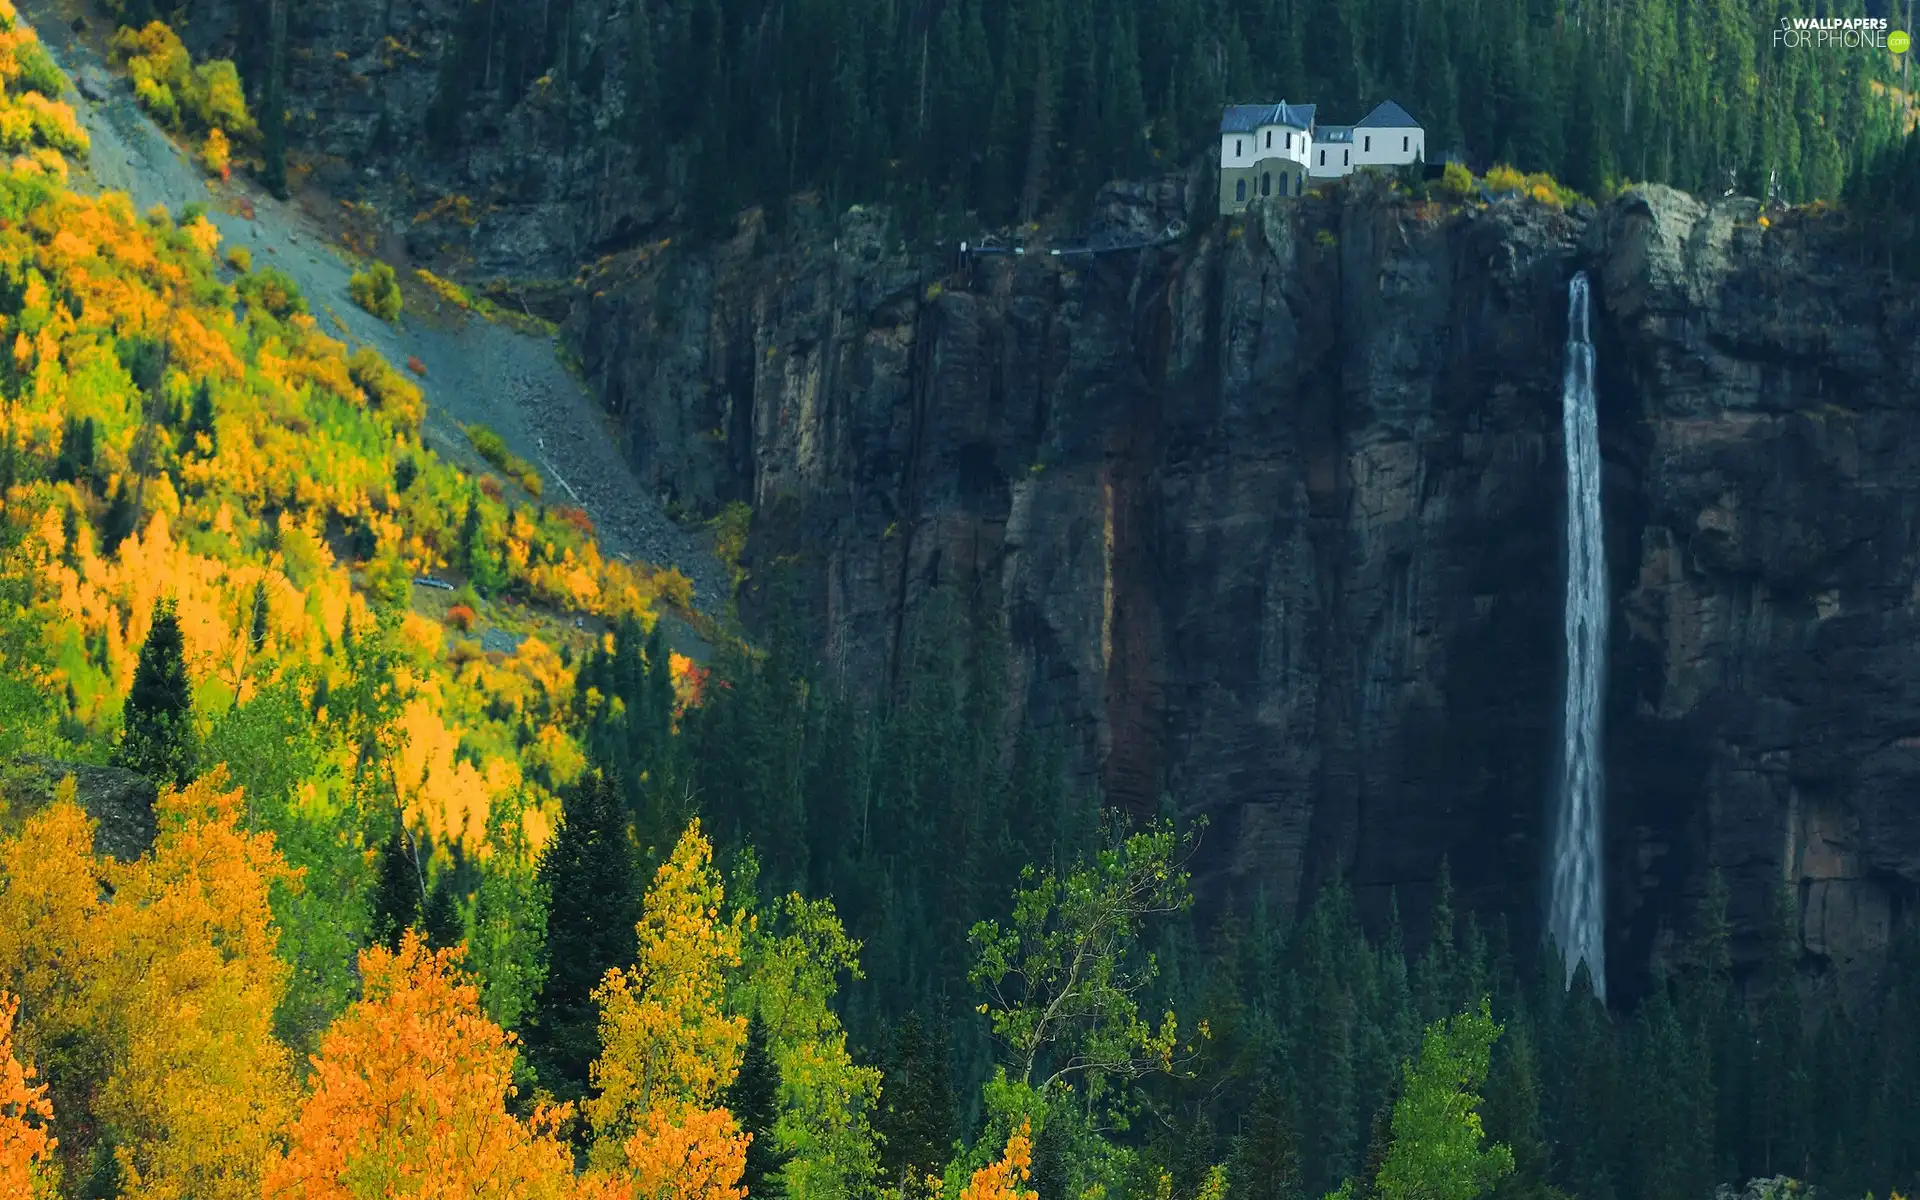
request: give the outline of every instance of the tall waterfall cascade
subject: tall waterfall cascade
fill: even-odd
[[[1595,995],[1605,1001],[1604,890],[1601,838],[1603,796],[1602,725],[1609,618],[1601,503],[1601,468],[1594,380],[1594,350],[1589,337],[1589,280],[1582,271],[1569,282],[1568,331],[1564,370],[1563,421],[1567,484],[1566,526],[1567,572],[1564,618],[1566,662],[1560,774],[1555,804],[1548,932],[1562,955],[1570,988],[1580,963],[1586,963]]]

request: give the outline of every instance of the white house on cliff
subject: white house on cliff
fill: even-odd
[[[1243,211],[1253,199],[1274,195],[1300,195],[1310,186],[1343,177],[1362,167],[1395,167],[1425,161],[1424,129],[1400,105],[1386,100],[1352,126],[1315,125],[1315,105],[1292,105],[1283,101],[1277,104],[1227,106],[1221,122],[1220,212],[1224,215]]]

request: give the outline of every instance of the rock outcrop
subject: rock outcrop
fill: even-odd
[[[1871,963],[1920,882],[1920,710],[1916,593],[1920,474],[1906,454],[1917,415],[1915,289],[1863,260],[1832,218],[1802,212],[1763,225],[1751,200],[1704,206],[1664,188],[1638,190],[1602,210],[1560,211],[1526,199],[1445,208],[1359,186],[1202,226],[1185,244],[1085,258],[977,257],[967,266],[917,259],[890,242],[880,213],[797,210],[779,239],[751,227],[716,251],[640,250],[601,264],[567,331],[610,408],[625,420],[642,479],[689,511],[753,502],[755,562],[796,555],[806,574],[823,663],[869,684],[887,679],[905,612],[942,581],[994,598],[1014,639],[1016,715],[1058,732],[1117,803],[1151,811],[1163,796],[1212,821],[1199,885],[1210,895],[1264,891],[1295,902],[1340,869],[1377,919],[1395,890],[1409,913],[1423,912],[1443,857],[1469,903],[1535,931],[1560,707],[1564,492],[1560,418],[1567,279],[1581,267],[1594,273],[1613,623],[1608,739],[1609,956],[1626,996],[1719,868],[1732,885],[1739,958],[1758,957],[1768,896],[1784,878],[1798,886],[1806,951],[1839,966]],[[1172,180],[1106,192],[1093,230],[1157,229],[1199,207],[1193,185]]]
[[[156,834],[155,801],[158,794],[153,783],[141,775],[121,769],[58,761],[37,756],[22,756],[0,766],[0,801],[4,802],[4,822],[10,830],[53,801],[63,781],[73,778],[77,803],[95,823],[95,851],[125,863],[135,860],[151,848]]]

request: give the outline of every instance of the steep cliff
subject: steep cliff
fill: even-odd
[[[1447,209],[1365,190],[1263,206],[1173,246],[1087,258],[977,258],[966,267],[915,259],[891,243],[881,214],[798,208],[781,238],[751,227],[718,251],[641,250],[602,263],[568,330],[609,406],[624,417],[642,480],[692,511],[748,499],[757,510],[750,560],[801,563],[824,662],[869,685],[887,678],[904,613],[939,582],[960,582],[998,606],[1013,637],[1015,713],[1064,736],[1118,805],[1209,815],[1202,888],[1213,896],[1263,889],[1293,902],[1343,867],[1376,920],[1394,889],[1420,913],[1445,856],[1468,903],[1535,930],[1560,703],[1564,488],[1559,414],[1568,277],[1583,266],[1595,273],[1610,572],[1617,603],[1608,726],[1609,953],[1625,995],[1719,866],[1732,882],[1739,957],[1758,955],[1768,892],[1784,877],[1799,884],[1807,951],[1841,966],[1872,961],[1920,880],[1920,807],[1905,797],[1920,763],[1920,664],[1912,661],[1920,476],[1902,454],[1917,414],[1914,290],[1863,263],[1832,218],[1794,214],[1763,228],[1752,201],[1703,206],[1664,188],[1635,191],[1597,214],[1518,200]],[[1105,193],[1093,231],[1156,231],[1191,208],[1193,186],[1172,180]]]

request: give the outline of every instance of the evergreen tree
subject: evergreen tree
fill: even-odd
[[[183,640],[172,601],[164,600],[157,603],[150,628],[140,653],[131,690],[125,702],[122,739],[115,751],[114,764],[144,775],[162,785],[186,786],[196,774],[197,736],[193,723],[191,685],[184,663]]]
[[[549,899],[544,983],[528,1031],[528,1046],[542,1061],[542,1079],[577,1096],[585,1092],[588,1065],[598,1052],[597,1013],[591,994],[609,968],[630,964],[636,952],[640,886],[626,822],[615,784],[596,768],[562,793],[562,821],[542,856],[538,878]]]
[[[912,1011],[895,1026],[884,1061],[881,1099],[874,1125],[882,1137],[881,1163],[886,1176],[898,1190],[927,1175],[937,1174],[951,1154],[954,1134],[954,1105],[948,1074],[946,1047],[928,1035],[917,1011]]]
[[[753,1136],[748,1146],[741,1183],[749,1196],[776,1197],[785,1193],[779,1175],[785,1159],[778,1149],[773,1130],[779,1114],[779,1071],[769,1052],[767,1029],[756,1012],[749,1017],[746,1040],[737,1074],[724,1093],[721,1104],[735,1117],[742,1131]]]
[[[391,835],[381,846],[374,888],[370,901],[371,910],[370,931],[375,942],[397,953],[404,931],[419,924],[423,905],[421,874],[415,858],[413,840],[396,819]]]
[[[434,949],[452,948],[461,944],[465,939],[463,924],[451,881],[452,872],[443,872],[429,893],[421,915],[420,924],[421,932],[430,947]]]
[[[183,430],[183,444],[191,450],[197,445],[195,438],[203,435],[208,441],[207,457],[217,454],[218,446],[210,384],[203,378],[196,386],[191,399],[188,417]]]
[[[1285,1097],[1276,1081],[1270,1079],[1260,1090],[1240,1134],[1235,1138],[1227,1172],[1230,1200],[1302,1200],[1304,1194],[1294,1121]]]

